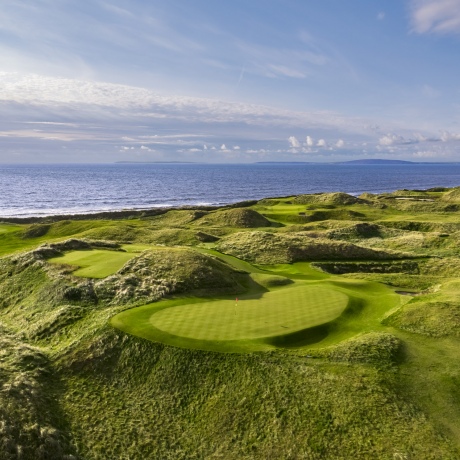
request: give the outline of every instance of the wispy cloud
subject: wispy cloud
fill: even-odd
[[[309,45],[304,44],[299,40],[298,46],[290,48],[276,47],[270,47],[263,45],[236,40],[236,41],[241,58],[247,62],[246,71],[272,78],[286,77],[295,78],[306,78],[311,72],[314,67],[326,65],[330,60],[325,53],[313,48],[309,49]]]
[[[352,132],[367,133],[366,120],[343,116],[337,113],[324,111],[320,112],[299,112],[252,104],[234,103],[210,99],[175,96],[161,96],[150,90],[122,85],[45,77],[31,74],[23,75],[0,72],[0,100],[43,107],[63,117],[58,122],[64,121],[72,113],[83,119],[88,117],[97,118],[99,114],[104,117],[109,116],[129,120],[140,120],[148,118],[176,120],[189,124],[196,122],[217,124],[230,123],[238,123],[244,125],[271,126],[305,126],[340,129]]]
[[[98,161],[112,161],[123,158],[123,152],[134,152],[143,158],[179,159],[182,154],[196,161],[231,161],[251,161],[251,155],[268,159],[290,159],[289,155],[299,156],[305,154],[317,159],[334,153],[352,156],[372,151],[376,154],[411,154],[416,151],[454,152],[453,144],[459,145],[460,135],[446,129],[437,134],[409,130],[405,126],[396,127],[373,120],[348,117],[332,112],[299,112],[252,104],[234,103],[210,99],[175,96],[161,96],[148,89],[103,83],[29,75],[4,73],[0,73],[0,103],[4,109],[0,114],[0,135],[2,147],[0,162],[11,156],[13,152],[34,152],[38,151],[54,152],[53,161],[59,161],[64,147],[67,160],[91,161],[91,153],[86,158],[82,153],[98,148]],[[72,150],[78,157],[71,157]]]
[[[446,34],[456,34],[460,33],[460,0],[412,0],[410,10],[412,25],[414,31],[421,34],[425,33]]]

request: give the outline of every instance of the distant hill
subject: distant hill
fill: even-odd
[[[400,160],[396,160],[376,159],[357,159],[359,160],[354,160],[339,162],[334,163],[337,164],[355,164],[359,165],[360,164],[364,165],[375,164],[417,164],[417,162],[408,161]]]
[[[256,162],[256,164],[318,164],[317,162],[313,162],[295,161],[266,161],[264,162]]]
[[[420,164],[417,162],[398,160],[374,159],[359,159],[355,160],[336,162],[331,163],[321,162],[305,162],[297,161],[299,162],[290,161],[292,162],[284,161],[275,161],[257,162],[257,164],[303,164],[301,165],[308,164],[334,164],[338,165],[353,164],[358,165],[387,164],[391,165],[392,164]]]
[[[188,164],[193,163],[195,162],[181,161],[116,161],[115,164]]]

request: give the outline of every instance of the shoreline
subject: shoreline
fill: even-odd
[[[196,210],[209,211],[221,209],[252,206],[261,200],[245,200],[240,202],[218,205],[191,205],[149,208],[136,209],[138,208],[107,211],[101,211],[71,214],[58,214],[42,216],[14,217],[0,217],[0,223],[23,224],[46,223],[52,223],[67,220],[105,220],[103,219],[119,220],[133,218],[153,217],[164,214],[170,211],[179,210]],[[282,197],[273,197],[276,198],[284,198]]]

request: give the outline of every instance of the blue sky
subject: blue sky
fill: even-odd
[[[51,162],[182,161],[230,162],[275,161],[338,161],[361,158],[381,158],[420,161],[460,161],[460,0],[356,0],[347,3],[342,0],[167,0],[89,0],[3,0],[0,20],[0,162]]]

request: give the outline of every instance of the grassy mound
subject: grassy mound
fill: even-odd
[[[288,233],[278,234],[263,232],[246,232],[231,235],[221,239],[217,244],[216,248],[223,253],[230,254],[248,261],[263,264],[290,263],[298,261],[333,259],[382,259],[399,258],[399,254],[370,249],[345,242],[316,238],[310,238],[301,233]]]
[[[41,237],[47,234],[51,227],[51,225],[49,224],[33,224],[25,228],[22,234],[23,239],[24,238],[36,238]]]
[[[427,190],[417,190],[401,189],[392,192],[388,194],[386,194],[387,196],[396,197],[402,197],[407,198],[407,197],[416,199],[418,198],[423,199],[430,198],[434,198],[435,195],[434,195]]]
[[[351,363],[371,363],[375,365],[382,366],[395,364],[400,358],[402,343],[399,339],[392,334],[381,332],[370,332],[347,340],[333,347],[324,349],[315,354],[325,357],[333,361],[341,361]]]
[[[249,281],[246,274],[234,270],[222,261],[211,256],[183,249],[165,249],[145,251],[138,257],[131,260],[116,274],[95,283],[95,291],[98,297],[112,304],[120,304],[132,302],[153,302],[169,294],[185,292],[211,294],[238,293],[245,291],[243,285]]]
[[[208,214],[203,218],[197,221],[197,224],[215,226],[241,228],[248,228],[269,227],[273,224],[270,221],[253,209],[243,208],[236,208],[227,210],[213,212]]]
[[[407,331],[432,337],[460,337],[460,306],[458,302],[450,301],[432,301],[430,302],[411,302],[385,320],[385,324],[391,325]]]
[[[292,201],[296,204],[321,204],[346,205],[350,205],[363,202],[362,200],[351,195],[341,192],[335,192],[331,193],[324,193],[318,194],[300,195],[296,196]]]
[[[218,241],[220,238],[217,236],[207,233],[199,231],[195,233],[195,238],[199,241],[205,243],[212,243]]]
[[[87,230],[81,234],[83,237],[91,239],[102,239],[122,243],[131,243],[135,242],[142,243],[150,243],[152,230],[148,228],[144,228],[137,225],[133,225],[129,223],[124,223],[116,224],[112,223],[111,225],[107,225],[102,227],[98,227]]]
[[[456,187],[445,193],[441,196],[440,200],[446,202],[452,203],[452,202],[456,203],[460,203],[460,187]]]
[[[290,221],[295,222],[312,222],[332,220],[341,220],[362,221],[366,219],[366,215],[360,212],[355,211],[346,209],[340,209],[336,210],[316,210],[309,212],[302,212],[297,215],[299,216],[291,216]]]
[[[372,223],[363,222],[363,223],[354,224],[350,226],[345,227],[331,230],[324,235],[331,239],[358,240],[372,238],[382,238],[388,236],[392,231],[383,226]],[[397,233],[394,230],[393,233]]]
[[[207,211],[197,210],[171,210],[164,214],[157,216],[146,218],[152,225],[164,228],[169,227],[177,227],[179,228],[184,227],[193,222],[207,215],[208,213]]]

